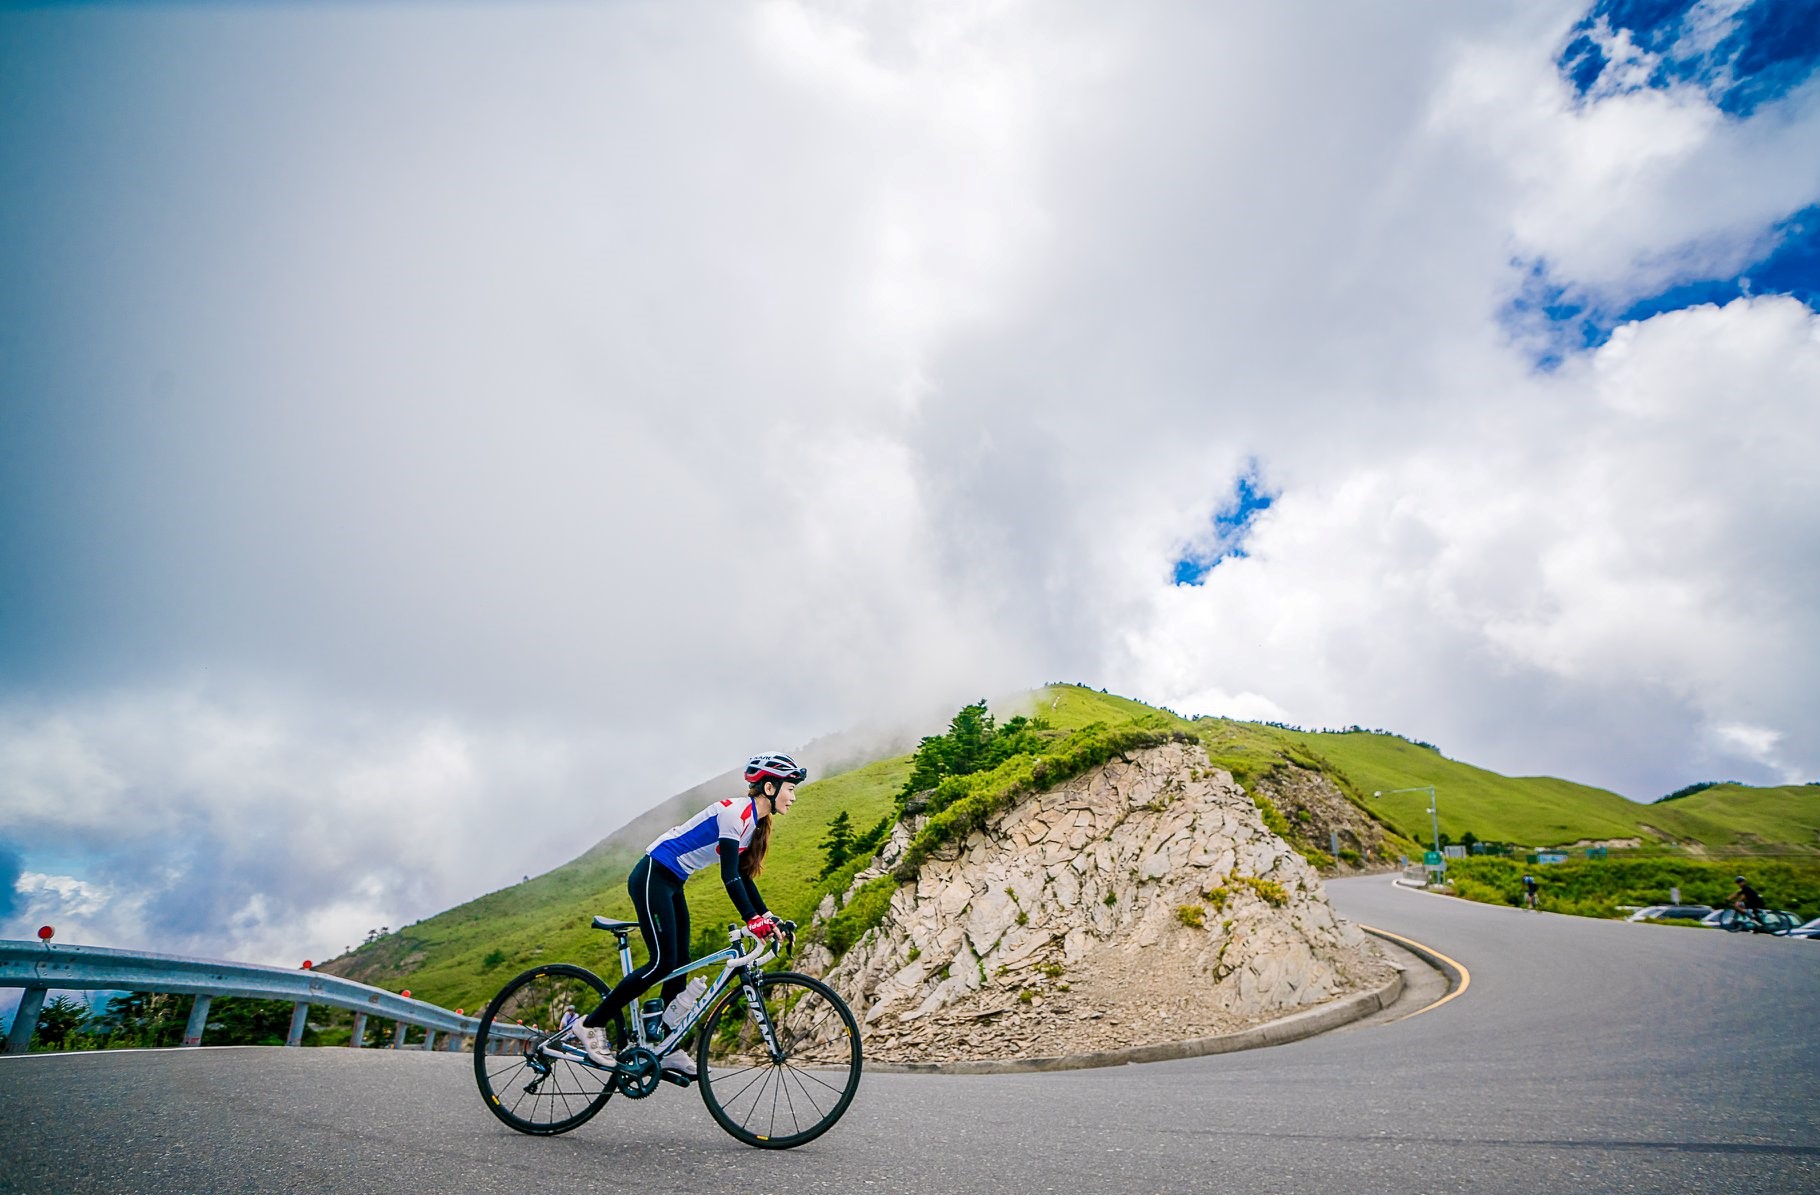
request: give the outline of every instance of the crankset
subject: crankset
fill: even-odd
[[[660,1080],[660,1065],[656,1056],[649,1050],[641,1046],[632,1046],[619,1053],[615,1073],[619,1090],[629,1098],[640,1099],[647,1097],[655,1091]]]

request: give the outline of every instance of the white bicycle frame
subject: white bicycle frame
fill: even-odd
[[[635,1042],[660,1058],[675,1050],[736,975],[748,968],[759,967],[779,956],[775,945],[752,934],[742,926],[729,924],[729,948],[685,964],[659,979],[652,980],[655,985],[722,962],[722,969],[682,1021],[658,1042],[653,1043],[646,1034],[643,1015],[634,1011],[632,1032]],[[629,940],[623,938],[620,953],[621,976],[629,975],[634,970]],[[754,944],[751,950],[742,952],[739,947],[740,937],[753,937]]]

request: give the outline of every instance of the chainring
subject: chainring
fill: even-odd
[[[656,1056],[649,1050],[641,1046],[631,1046],[618,1054],[618,1064],[615,1072],[619,1091],[630,1099],[642,1099],[653,1093],[658,1088],[660,1077],[660,1065]]]

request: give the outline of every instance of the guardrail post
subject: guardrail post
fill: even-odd
[[[394,1049],[402,1049],[404,1045],[407,1026],[403,1020],[397,1022],[392,1047]]]
[[[434,1052],[437,1035],[437,1031],[426,1027],[425,1032],[425,1038],[423,1048],[427,1052]]]
[[[354,1017],[352,1035],[349,1044],[351,1048],[362,1048],[364,1044],[364,1035],[366,1027],[367,1016],[366,1012],[355,1012]]]
[[[310,1004],[299,1002],[294,1005],[293,1015],[286,1045],[294,1047],[301,1046],[302,1040],[306,1025]]]
[[[212,996],[208,994],[198,994],[194,998],[182,1044],[186,1047],[199,1047],[205,1030]]]
[[[24,989],[11,1027],[5,1040],[5,1052],[9,1054],[22,1054],[28,1052],[47,993],[47,988],[28,988]]]

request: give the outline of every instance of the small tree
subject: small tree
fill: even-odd
[[[824,865],[820,874],[823,879],[834,873],[852,856],[855,840],[849,812],[843,809],[834,818],[819,846],[824,855]]]
[[[999,727],[983,699],[962,708],[954,715],[946,734],[924,737],[913,758],[911,772],[899,794],[900,804],[916,793],[936,786],[944,777],[968,775],[995,766],[1016,755],[1041,751],[1044,742],[1038,732],[1047,728],[1041,720],[1017,715]]]
[[[179,1044],[187,1019],[189,998],[167,993],[130,992],[110,1000],[105,1017],[113,1026],[109,1044],[139,1047],[165,1047]]]
[[[211,1003],[206,1031],[209,1045],[283,1045],[287,1042],[295,1006],[292,1001],[229,997],[222,997]],[[318,1034],[307,1023],[301,1044],[313,1045]]]
[[[888,835],[895,819],[888,813],[863,834],[855,838],[849,858],[857,855],[870,856],[877,853]]]
[[[38,1023],[37,1032],[40,1039],[54,1048],[63,1049],[72,1033],[77,1032],[90,1015],[86,1005],[66,995],[60,995],[43,1006]]]

